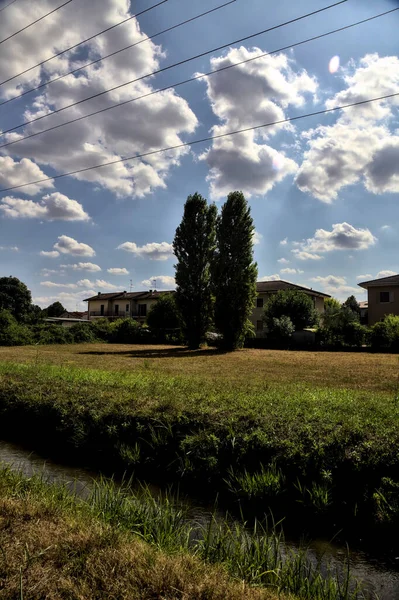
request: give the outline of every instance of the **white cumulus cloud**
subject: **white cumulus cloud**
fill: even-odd
[[[281,269],[280,272],[282,274],[303,274],[304,272],[303,270],[292,268],[283,268],[285,269]]]
[[[126,157],[181,144],[183,135],[192,134],[197,126],[197,119],[186,100],[170,89],[50,132],[10,146],[9,151],[18,156],[32,159],[41,165],[49,165],[58,172],[67,172]],[[64,8],[4,44],[0,69],[1,81],[52,55],[57,50],[71,46],[103,29],[108,25],[113,25],[129,17],[136,8],[126,0],[96,0],[94,11],[92,2],[78,2]],[[119,85],[143,77],[164,65],[166,56],[161,47],[148,40],[143,43],[60,80],[44,88],[23,115],[23,120],[29,120]],[[158,188],[165,188],[168,174],[190,150],[186,147],[77,174],[73,177],[102,186],[119,196],[143,197]],[[90,41],[84,47],[83,56],[78,52],[68,53],[1,87],[0,93],[5,99],[19,94],[19,86],[38,85],[59,74],[67,72],[91,60],[145,40],[147,36],[141,29],[139,20],[133,19],[128,23]],[[150,78],[145,78],[35,123],[27,125],[23,130],[5,135],[8,142],[62,123],[121,102],[149,94],[155,89]],[[4,37],[18,25],[33,20],[54,6],[53,0],[42,0],[38,2],[16,2],[1,14],[0,33]],[[39,177],[26,176],[23,180],[28,181]]]
[[[80,263],[70,264],[63,264],[59,266],[62,268],[69,268],[75,271],[79,271],[98,272],[102,270],[100,266],[96,264],[89,262],[78,262]]]
[[[310,259],[320,259],[320,254],[338,250],[364,250],[369,248],[375,244],[377,240],[369,229],[356,228],[348,223],[344,222],[342,223],[334,224],[331,231],[320,229],[316,230],[314,237],[295,243],[298,247],[292,250],[295,256],[301,260]]]
[[[376,277],[377,279],[380,278],[392,276],[398,274],[394,271],[388,270],[383,270],[379,272],[378,272]]]
[[[168,276],[159,275],[157,276],[152,276],[148,279],[142,281],[141,284],[143,286],[150,289],[163,290],[171,290],[175,288],[176,284],[174,277]]]
[[[56,251],[41,251],[40,254],[41,256],[51,258],[56,258],[60,256],[60,254],[59,252],[55,250]]]
[[[58,241],[54,245],[55,250],[63,254],[69,254],[77,256],[95,256],[95,252],[93,248],[88,245],[84,243],[81,243],[70,237],[65,235],[58,236]]]
[[[391,132],[389,127],[391,119],[396,115],[399,102],[397,97],[366,104],[348,109],[339,114],[335,124],[328,126],[320,126],[303,134],[304,138],[308,140],[308,147],[296,178],[297,186],[303,191],[311,194],[323,202],[331,203],[343,187],[362,181],[366,189],[375,194],[399,192],[399,138],[396,132]],[[343,105],[399,92],[399,57],[393,56],[381,57],[377,54],[368,54],[361,59],[357,65],[352,62],[344,71],[344,79],[345,88],[327,101],[325,105],[328,109]]]
[[[229,131],[243,129],[263,123],[271,123],[285,118],[285,109],[290,106],[304,106],[306,94],[313,95],[317,92],[317,82],[303,70],[295,69],[293,61],[283,54],[265,56],[257,60],[220,72],[217,76],[206,79],[207,95],[213,111],[220,123],[212,128],[212,134],[216,136],[225,134]],[[212,146],[199,157],[206,161],[210,169],[209,178],[211,195],[215,200],[223,197],[233,189],[241,189],[249,197],[253,195],[264,195],[287,176],[297,171],[297,164],[283,153],[278,151],[265,142],[268,138],[283,129],[292,130],[292,126],[282,124],[213,140]],[[211,58],[211,70],[221,69],[263,53],[260,48],[231,48],[224,56]]]
[[[54,192],[43,197],[41,201],[37,202],[30,200],[16,198],[12,196],[8,196],[0,200],[0,209],[6,217],[17,218],[38,218],[51,221],[55,220],[70,221],[87,221],[91,217],[84,211],[83,206],[76,201],[58,192]]]
[[[117,249],[121,249],[143,258],[149,258],[150,260],[154,260],[163,261],[173,257],[173,245],[166,242],[156,243],[157,242],[150,243],[140,246],[133,242],[125,242],[117,247]]]
[[[129,273],[129,271],[125,268],[111,268],[107,269],[107,272],[112,275],[128,275]]]
[[[25,158],[18,162],[9,156],[0,156],[0,188],[3,189],[26,183],[30,181],[35,181],[47,177],[46,175],[32,160]],[[33,196],[39,193],[43,190],[53,188],[53,183],[51,180],[37,184],[33,184],[22,188],[24,194]],[[2,65],[0,65],[0,72],[1,74]]]
[[[277,281],[281,279],[279,275],[280,274],[272,274],[274,275],[264,276],[258,279],[259,283],[260,282]]]

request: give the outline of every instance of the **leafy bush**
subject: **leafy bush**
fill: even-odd
[[[35,340],[36,343],[45,345],[50,344],[69,344],[73,343],[74,339],[72,335],[68,329],[60,325],[54,324],[45,325],[34,328]]]
[[[279,318],[273,318],[272,322],[268,325],[268,337],[280,341],[287,341],[292,335],[295,331],[295,327],[291,320],[288,316],[283,315]]]
[[[139,341],[146,340],[148,335],[146,330],[142,327],[140,323],[130,318],[118,319],[111,324],[109,341],[112,343],[118,343],[125,344],[134,343]]]
[[[352,346],[361,347],[368,339],[368,328],[360,324],[358,313],[346,305],[339,306],[339,302],[335,301],[327,303],[324,315],[323,314],[322,324],[317,333],[317,339],[322,345],[334,347]]]
[[[96,335],[91,323],[77,323],[70,328],[69,330],[73,338],[74,343],[89,343],[97,341]]]
[[[96,319],[90,322],[91,324],[91,328],[93,332],[95,338],[99,340],[107,341],[110,339],[112,330],[112,323],[108,319],[104,318],[99,318],[101,319]]]
[[[373,326],[371,332],[371,344],[374,349],[384,349],[399,350],[399,316],[393,315],[392,314],[384,317],[384,319]]]
[[[317,324],[318,320],[318,314],[313,305],[312,299],[305,293],[300,291],[287,289],[278,292],[270,297],[267,302],[264,313],[264,320],[268,330],[272,330],[274,325],[274,319],[281,319],[281,317],[288,317],[293,325],[295,330],[301,330],[307,327]],[[287,321],[285,321],[285,330],[287,327]]]
[[[11,346],[28,345],[33,343],[33,336],[30,328],[25,325],[19,323],[11,313],[9,310],[0,310],[0,346]]]
[[[179,337],[181,324],[180,317],[174,295],[170,294],[165,294],[159,298],[157,302],[153,305],[149,312],[147,319],[147,323],[152,332],[160,339],[165,339],[167,335],[171,333],[178,337]]]

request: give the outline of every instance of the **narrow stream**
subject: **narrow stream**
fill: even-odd
[[[49,481],[64,483],[71,491],[75,491],[80,497],[85,497],[90,493],[94,481],[100,478],[100,473],[57,463],[15,444],[0,441],[0,463],[9,465],[29,477],[35,473],[44,473]],[[371,597],[381,600],[399,600],[399,557],[394,557],[390,560],[383,560],[368,553],[359,551],[350,551],[350,563],[352,576],[358,580]],[[312,541],[309,551],[312,558],[317,559],[323,558],[323,562],[330,562],[334,569],[340,570],[347,556],[347,550],[344,546],[320,539]],[[196,518],[201,517],[205,520],[209,514],[206,508],[202,508],[193,501],[189,506]],[[154,488],[154,495],[160,492],[158,488]]]

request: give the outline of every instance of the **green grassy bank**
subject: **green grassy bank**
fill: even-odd
[[[262,514],[270,508],[276,518],[287,517],[288,526],[306,522],[313,525],[319,533],[333,523],[349,532],[362,528],[362,538],[370,531],[390,536],[395,544],[399,527],[399,401],[394,394],[351,390],[314,388],[304,385],[230,384],[226,381],[209,381],[196,377],[173,376],[151,372],[118,373],[51,366],[4,363],[0,365],[0,435],[16,441],[22,441],[109,472],[135,472],[139,477],[166,482],[183,481],[190,490],[203,491],[209,497],[218,492],[223,500],[253,514]]]
[[[283,539],[276,533],[266,534],[259,526],[249,533],[241,524],[210,520],[209,524],[192,524],[171,496],[156,500],[144,489],[133,494],[128,487],[117,488],[110,483],[97,483],[90,498],[83,501],[70,494],[60,485],[48,485],[39,475],[27,478],[0,465],[0,596],[7,600],[33,599],[37,598],[78,600],[83,598],[152,600],[159,597],[165,600],[274,600],[287,598],[309,600],[353,600],[364,597],[348,572],[338,575],[327,568],[321,577],[320,565],[310,563],[305,550],[291,551],[283,550]]]

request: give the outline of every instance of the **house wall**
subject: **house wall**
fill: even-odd
[[[262,292],[257,294],[257,298],[263,298],[263,308],[257,308],[257,304],[256,300],[250,320],[254,326],[257,337],[262,337],[265,335],[264,324],[262,329],[258,329],[258,322],[262,320],[264,311],[268,298],[274,292]],[[324,297],[316,296],[312,294],[308,295],[314,300],[314,304],[315,308],[320,314],[324,314]]]
[[[368,288],[368,324],[372,325],[381,320],[385,315],[392,314],[399,315],[399,286],[379,286],[377,287],[372,287]],[[389,292],[390,294],[391,301],[387,303],[380,303],[380,292]]]
[[[109,310],[109,301],[107,300],[93,300],[88,302],[89,319],[98,318],[100,318],[101,305],[104,305],[104,311],[106,314]],[[94,312],[99,314],[93,315],[92,315],[93,311]]]

